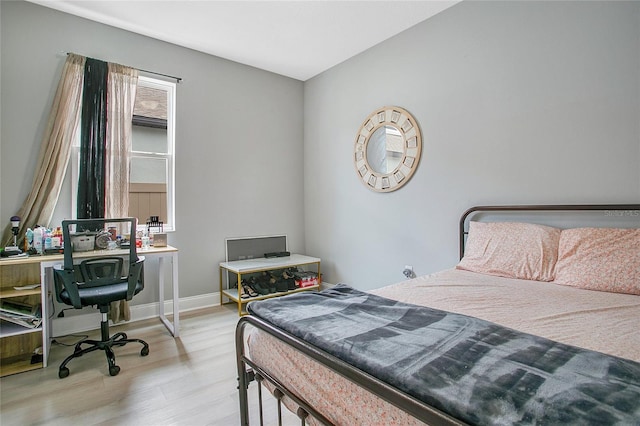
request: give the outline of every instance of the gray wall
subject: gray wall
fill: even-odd
[[[224,258],[224,237],[288,233],[290,250],[322,257],[325,282],[346,282],[365,290],[401,280],[405,263],[422,275],[455,265],[457,258],[457,220],[465,209],[475,204],[522,203],[640,202],[640,2],[464,2],[304,83],[22,2],[2,2],[0,215],[3,219],[13,215],[28,190],[47,113],[66,51],[184,77],[185,83],[178,85],[177,162],[177,230],[168,241],[180,248],[181,297],[218,291],[217,263]],[[424,138],[423,159],[410,184],[391,194],[378,194],[367,190],[357,177],[351,158],[357,128],[366,116],[382,104],[406,107],[420,122]],[[197,228],[206,228],[204,238]]]
[[[218,264],[225,256],[224,238],[259,235],[287,234],[291,251],[304,251],[302,162],[303,150],[303,83],[298,81],[59,12],[31,3],[2,1],[1,6],[1,195],[0,218],[8,218],[16,212],[30,188],[41,139],[66,52],[70,52],[182,77],[185,81],[177,87],[176,160],[176,201],[177,231],[169,236],[169,243],[180,248],[180,297],[187,297],[218,291]],[[70,185],[63,191],[57,220],[70,216]],[[135,303],[157,300],[157,289],[149,286]]]
[[[640,2],[463,2],[304,83],[305,234],[307,253],[321,257],[327,282],[344,282],[367,290],[404,279],[400,271],[409,263],[419,275],[451,267],[457,263],[457,224],[462,211],[479,204],[593,203],[640,202]],[[388,104],[404,107],[416,117],[424,134],[423,158],[410,183],[392,194],[372,193],[358,180],[352,160],[353,145],[359,125],[375,109]]]

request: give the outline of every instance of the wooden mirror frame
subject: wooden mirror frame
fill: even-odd
[[[393,106],[386,106],[376,110],[367,117],[361,126],[355,140],[354,151],[354,162],[357,173],[363,183],[370,189],[377,192],[390,192],[398,189],[408,182],[416,170],[421,157],[422,141],[421,132],[417,121],[409,112],[402,108]],[[381,173],[374,170],[367,159],[367,147],[371,137],[377,129],[384,126],[391,126],[399,131],[403,139],[403,152],[402,157],[397,167],[389,173]]]

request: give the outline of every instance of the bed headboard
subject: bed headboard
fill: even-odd
[[[466,238],[468,234],[468,224],[471,219],[489,216],[503,220],[536,223],[563,228],[588,226],[601,227],[610,227],[631,228],[640,227],[640,204],[596,204],[592,205],[514,205],[492,206],[475,206],[464,212],[460,219],[459,226],[459,254],[461,260],[464,254]],[[598,220],[594,220],[594,212],[596,215]],[[507,216],[511,219],[503,219]]]

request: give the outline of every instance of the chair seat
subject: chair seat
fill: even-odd
[[[119,283],[106,286],[83,287],[79,285],[78,290],[79,296],[83,306],[92,305],[101,305],[108,304],[115,301],[127,299],[128,282],[126,280]],[[65,304],[73,305],[69,296],[68,291],[65,289],[59,293],[59,297]],[[143,288],[143,284],[138,282],[135,287],[134,294],[138,294]]]

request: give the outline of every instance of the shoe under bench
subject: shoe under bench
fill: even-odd
[[[246,314],[245,306],[248,302],[282,296],[303,291],[315,290],[319,289],[321,282],[321,274],[320,269],[321,259],[314,257],[298,254],[291,254],[291,256],[270,258],[257,258],[224,262],[220,262],[219,266],[220,274],[220,304],[237,303],[239,317]],[[296,288],[297,289],[282,292],[278,292],[252,297],[243,297],[243,290],[241,284],[243,275],[252,274],[290,268],[292,267],[314,268],[318,276],[318,284],[312,286]],[[232,282],[232,275],[236,278],[236,287],[234,288]]]

